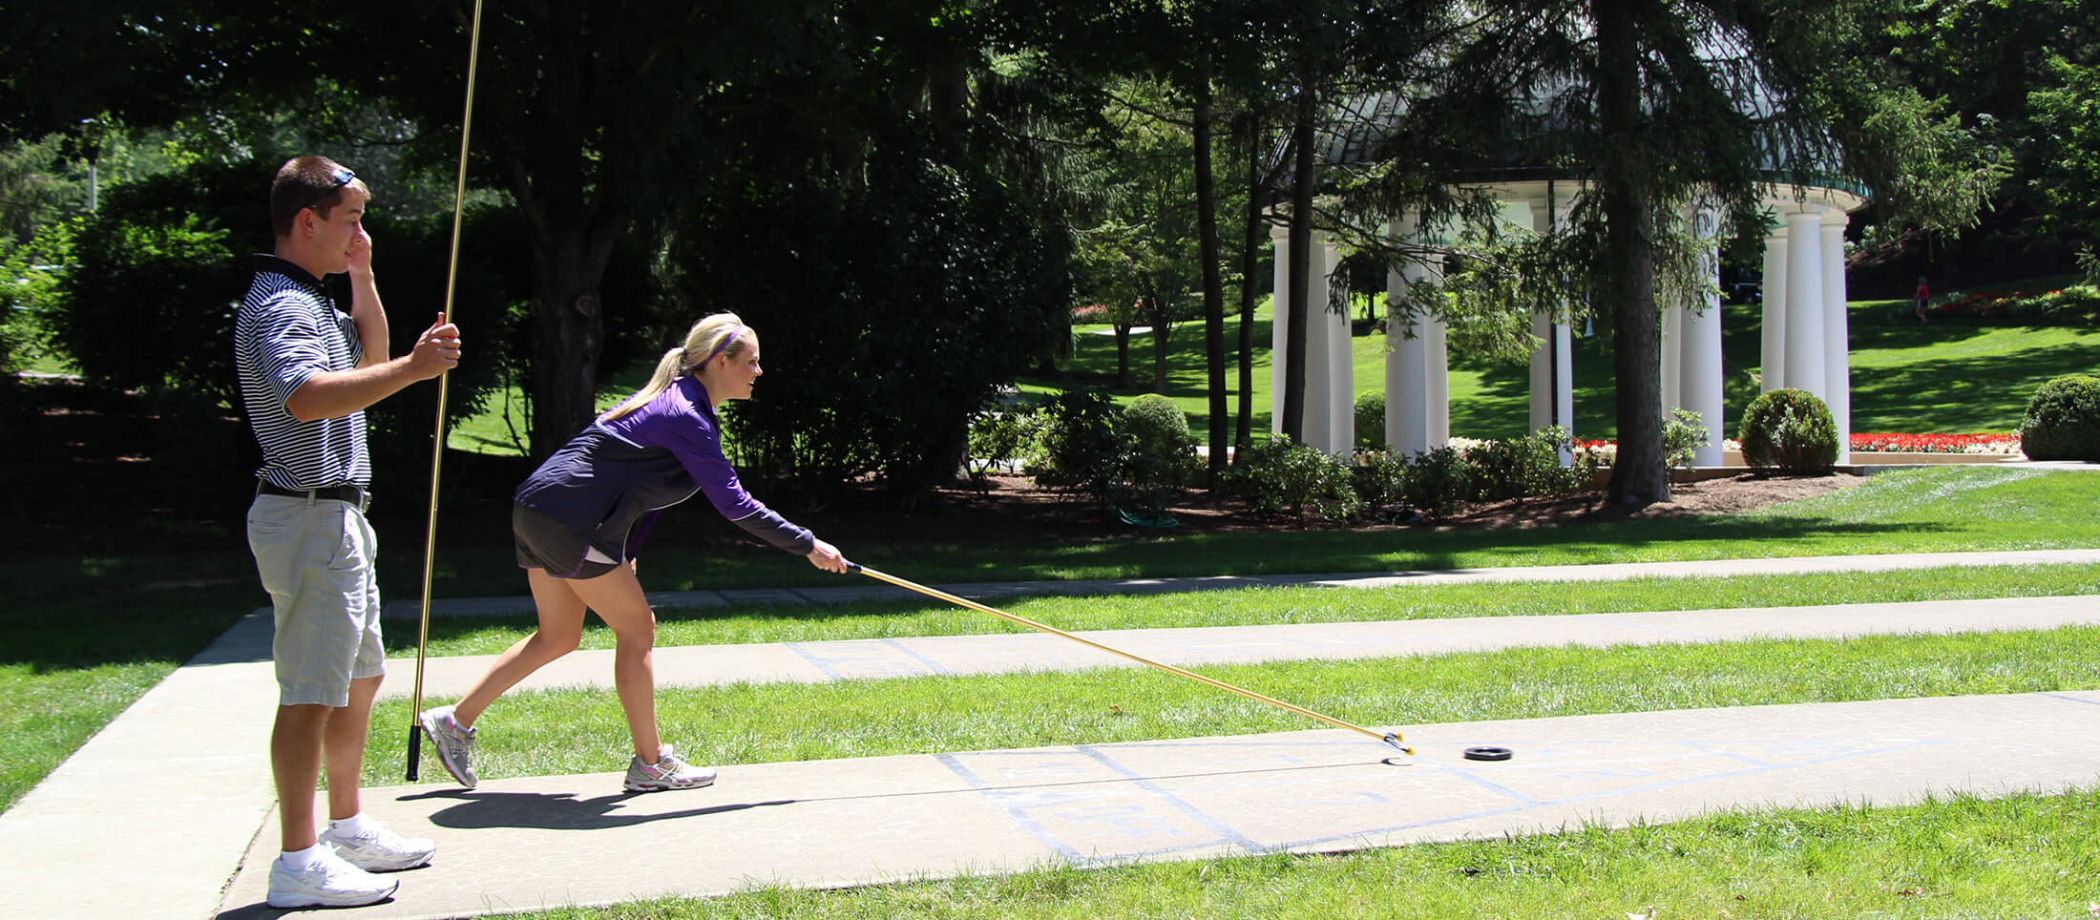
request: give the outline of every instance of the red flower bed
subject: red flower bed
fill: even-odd
[[[1935,453],[2012,454],[2019,452],[2019,438],[2017,433],[1972,433],[1938,434],[1882,433],[1853,433],[1850,437],[1850,449],[1856,452],[1912,452]]]
[[[2019,454],[2020,440],[2017,432],[2007,433],[1964,433],[1942,434],[1882,433],[1855,433],[1850,436],[1850,449],[1854,452],[1906,452],[1972,454]],[[1616,440],[1593,440],[1576,438],[1572,445],[1579,450],[1616,449]],[[1731,438],[1724,443],[1728,449],[1738,449],[1736,442]]]

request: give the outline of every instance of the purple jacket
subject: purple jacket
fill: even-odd
[[[806,555],[815,547],[812,534],[788,522],[747,493],[721,450],[720,424],[704,388],[691,376],[682,376],[648,403],[620,419],[595,421],[547,459],[516,491],[513,501],[559,520],[600,552],[617,561],[631,558],[658,512],[703,491],[719,513],[761,539],[785,551]]]

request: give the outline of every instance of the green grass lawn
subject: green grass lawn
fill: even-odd
[[[1902,602],[1951,599],[2100,595],[2100,565],[2045,565],[1721,578],[1653,578],[1614,582],[1531,582],[1352,589],[1306,587],[1218,590],[1159,595],[1028,598],[997,602],[1006,611],[1066,630],[1169,628],[1406,620]],[[889,602],[836,605],[795,604],[743,609],[658,609],[657,647],[1012,633],[1026,630],[981,613],[908,595]],[[428,650],[432,656],[495,655],[536,629],[532,616],[433,619]],[[615,638],[596,618],[589,618],[580,648],[611,649]],[[411,629],[388,633],[390,654],[413,655],[417,638]]]
[[[0,605],[0,633],[8,638],[0,653],[0,811],[9,807],[112,718],[265,598],[255,585],[253,562],[234,556],[167,555],[0,559],[0,582],[9,586],[8,604]]]
[[[1554,835],[1407,846],[1330,856],[1265,856],[1094,869],[1047,869],[1004,877],[973,877],[832,891],[756,888],[720,899],[673,899],[509,916],[553,920],[614,920],[618,918],[891,918],[1163,918],[1388,917],[1395,918],[1854,917],[2083,918],[2100,895],[2100,871],[2091,855],[2100,851],[2100,791],[2052,796],[2016,795],[1988,801],[1967,796],[1893,808],[1844,807],[1818,811],[1757,809],[1673,823],[1625,828],[1573,827]]]
[[[2005,432],[2017,428],[2029,398],[2041,382],[2062,374],[2100,372],[2100,330],[2050,326],[1987,326],[1946,321],[1920,326],[1902,301],[1861,301],[1850,304],[1853,430],[1860,432]],[[1477,362],[1455,352],[1450,357],[1451,434],[1464,437],[1499,438],[1523,434],[1528,425],[1528,365]],[[1758,393],[1761,340],[1761,306],[1733,305],[1723,307],[1725,412],[1732,438],[1734,423]],[[1575,431],[1583,438],[1611,438],[1616,433],[1611,354],[1604,336],[1574,338]],[[1167,395],[1187,414],[1201,438],[1209,423],[1201,324],[1192,322],[1176,327],[1170,341]],[[1082,382],[1108,387],[1116,367],[1114,340],[1101,325],[1076,328],[1074,357],[1066,369]],[[1377,331],[1351,340],[1356,395],[1383,391],[1386,336]],[[1256,312],[1253,431],[1268,431],[1270,310],[1266,300]],[[1132,339],[1133,389],[1116,393],[1127,401],[1150,385],[1152,352],[1148,335]],[[1047,394],[1073,381],[1028,380],[1023,390]],[[1228,346],[1238,343],[1237,315],[1227,321]],[[1237,371],[1228,358],[1228,382],[1237,382]]]
[[[2100,547],[2100,475],[1976,465],[1889,472],[1834,494],[1745,514],[1642,518],[1546,528],[1479,530],[1414,528],[1124,535],[1052,546],[987,541],[967,544],[937,542],[940,524],[899,516],[900,537],[894,542],[841,545],[848,557],[918,582],[1349,572],[1847,554]],[[652,590],[853,584],[778,551],[754,544],[710,550],[671,546],[642,553],[642,582]],[[440,596],[524,593],[509,549],[459,547],[440,558]],[[382,557],[383,586],[390,596],[403,597],[420,590],[421,559],[406,552]],[[707,514],[706,508],[683,508],[673,513]]]
[[[446,442],[451,449],[510,456],[524,456],[528,451],[530,433],[529,397],[517,384],[494,389],[481,411],[464,419],[447,431]],[[599,412],[610,408],[644,385],[653,371],[655,358],[630,366],[608,376],[599,382],[596,399]]]

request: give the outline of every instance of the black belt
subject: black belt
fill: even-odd
[[[362,509],[368,506],[370,499],[370,493],[361,487],[352,484],[308,490],[290,489],[277,486],[267,481],[261,481],[258,490],[260,494],[317,500],[334,500],[356,505]]]

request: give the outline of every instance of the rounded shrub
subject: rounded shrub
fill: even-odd
[[[1383,451],[1386,447],[1385,422],[1386,418],[1386,399],[1384,393],[1374,391],[1358,396],[1354,404],[1355,448],[1360,451]]]
[[[1125,500],[1134,507],[1155,514],[1162,512],[1186,487],[1198,468],[1195,441],[1184,413],[1167,398],[1158,394],[1147,394],[1139,397],[1122,410],[1119,424],[1128,452],[1122,467],[1122,489]]]
[[[1745,462],[1755,468],[1800,472],[1823,470],[1834,464],[1838,453],[1837,433],[1833,419],[1825,403],[1813,394],[1797,389],[1777,389],[1754,399],[1744,413],[1739,436]]]
[[[2100,377],[2085,375],[2065,375],[2044,383],[2032,398],[2019,431],[2023,451],[2030,459],[2100,461]]]

